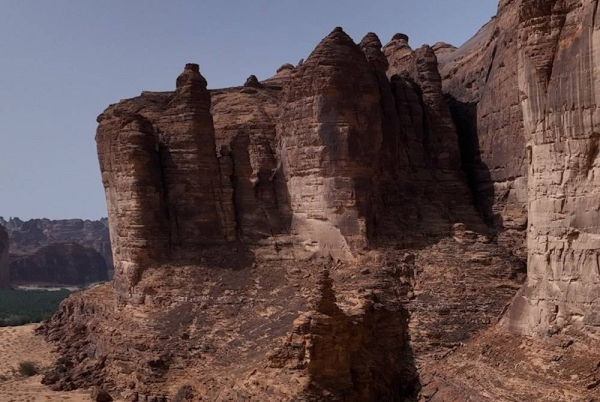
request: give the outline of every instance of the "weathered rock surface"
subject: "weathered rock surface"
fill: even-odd
[[[9,260],[9,240],[8,233],[4,227],[0,225],[0,289],[6,289],[10,288]]]
[[[149,93],[110,106],[98,119],[97,145],[107,198],[116,272],[114,282],[68,298],[42,332],[58,346],[66,361],[45,381],[60,390],[97,385],[131,400],[202,399],[221,401],[436,401],[591,400],[598,385],[596,351],[598,281],[595,173],[596,145],[594,76],[596,0],[502,0],[496,17],[460,49],[443,44],[412,50],[405,34],[396,34],[384,48],[375,34],[369,32],[358,45],[337,27],[303,63],[282,66],[274,77],[260,82],[251,76],[245,86],[209,91],[197,65],[187,65],[173,92]],[[528,258],[528,284],[513,298],[525,280],[525,254]],[[530,339],[522,334],[555,337]]]
[[[300,237],[301,241],[309,241],[321,252],[341,260],[353,259],[353,252],[366,249],[368,242],[367,235],[371,212],[368,208],[374,166],[382,141],[382,121],[378,83],[372,68],[360,48],[339,27],[322,41],[302,65],[292,75],[281,96],[281,109],[277,127],[281,168],[286,180],[293,214],[292,231]]]
[[[459,134],[463,168],[468,178],[477,207],[488,223],[496,230],[499,241],[512,249],[522,257],[526,256],[525,235],[527,223],[527,177],[526,144],[520,95],[518,91],[517,31],[518,21],[518,1],[500,1],[497,15],[472,38],[453,52],[436,50],[440,64],[440,71],[443,81],[443,89]]]
[[[600,335],[600,268],[598,260],[600,249],[600,233],[598,203],[600,193],[597,179],[600,119],[596,106],[600,93],[600,69],[599,65],[600,25],[597,0],[536,3],[523,2],[519,8],[518,42],[519,88],[524,118],[524,134],[527,141],[529,205],[528,256],[528,283],[513,304],[508,320],[510,328],[526,334],[580,330]]]
[[[252,78],[242,87],[208,91],[197,65],[189,65],[178,79],[176,92],[148,93],[109,107],[99,118],[97,142],[108,206],[116,271],[114,284],[69,298],[42,331],[59,346],[69,362],[45,381],[60,390],[100,383],[110,392],[130,389],[131,398],[163,397],[185,387],[185,394],[218,400],[337,400],[358,401],[415,399],[419,389],[417,362],[438,358],[454,345],[472,338],[498,316],[523,279],[522,265],[486,238],[487,231],[473,204],[466,177],[462,172],[458,136],[443,94],[435,53],[429,46],[409,53],[410,65],[395,64],[396,73],[388,79],[390,64],[375,33],[366,35],[359,46],[338,27],[297,67],[284,65],[273,78],[260,82]],[[434,280],[438,266],[448,267],[444,280]],[[431,302],[443,304],[439,311],[425,308]],[[476,309],[469,319],[462,311]],[[393,39],[406,43],[406,36]]]
[[[15,256],[10,261],[10,283],[14,285],[37,284],[84,285],[108,280],[108,270],[103,256],[93,249],[84,247],[75,243],[54,243],[39,248],[31,254]]]

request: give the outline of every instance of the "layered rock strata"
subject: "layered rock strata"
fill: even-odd
[[[600,18],[597,14],[598,1],[584,1],[532,3],[524,1],[520,6],[518,32],[519,89],[524,118],[524,131],[527,141],[529,205],[528,256],[528,283],[514,303],[509,320],[511,328],[527,334],[555,332],[573,329],[598,334],[600,330],[600,267],[598,258],[600,250],[600,233],[598,203],[600,196],[597,179],[600,120],[596,107],[597,100],[600,96],[598,59],[600,55],[598,51]]]
[[[377,35],[368,34],[358,46],[338,27],[299,66],[284,65],[274,77],[259,83],[251,76],[243,87],[209,91],[197,65],[189,64],[177,80],[175,92],[149,92],[109,107],[98,119],[97,145],[108,207],[115,266],[114,289],[106,286],[70,298],[43,331],[56,342],[70,363],[44,381],[62,389],[102,383],[107,390],[122,390],[132,383],[131,400],[175,394],[179,388],[213,400],[399,400],[416,397],[419,389],[418,365],[477,334],[498,315],[522,280],[521,265],[511,260],[507,253],[489,242],[482,222],[472,204],[466,178],[461,171],[458,137],[444,98],[434,50],[428,47],[409,52],[409,64],[394,63],[394,74],[389,78],[389,57],[402,58],[387,48],[387,59]],[[457,267],[475,261],[467,287],[460,279],[466,272],[449,267],[445,281],[431,280],[433,266],[452,254]],[[466,331],[464,309],[473,309],[484,293],[492,300],[474,313],[479,323]],[[446,306],[432,313],[425,306],[439,298]],[[440,246],[434,245],[442,238],[452,239]],[[401,34],[393,40],[408,41]],[[409,328],[409,315],[416,324]],[[414,336],[416,349],[408,342]]]
[[[525,258],[526,252],[525,238],[527,222],[527,170],[526,141],[521,100],[518,90],[517,29],[519,16],[516,10],[520,1],[501,1],[497,15],[472,38],[454,52],[443,52],[437,51],[444,90],[459,134],[463,168],[467,175],[477,207],[487,222],[496,230],[499,241]]]

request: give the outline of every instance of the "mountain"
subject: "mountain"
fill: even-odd
[[[7,221],[0,217],[0,224],[7,228],[10,241],[10,276],[12,284],[42,284],[81,285],[88,283],[107,280],[112,268],[112,255],[107,220],[94,221],[77,219],[65,220],[33,219],[24,222],[18,218],[11,218]]]

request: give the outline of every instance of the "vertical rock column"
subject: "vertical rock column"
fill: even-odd
[[[143,269],[165,258],[168,254],[169,234],[167,222],[157,140],[154,134],[152,124],[140,114],[126,115],[119,113],[105,113],[99,117],[99,126],[96,138],[103,183],[106,195],[114,263],[115,267],[115,288],[121,297],[130,298],[134,292],[134,288],[140,279]]]
[[[216,150],[213,119],[210,113],[211,99],[206,80],[200,73],[198,64],[187,64],[184,71],[176,80],[177,89],[165,112],[160,118],[158,124],[160,128],[161,157],[167,202],[172,245],[174,252],[185,254],[192,252],[199,246],[219,243],[225,240],[225,233],[231,230],[222,228],[221,210],[221,177]]]
[[[287,181],[293,215],[292,229],[305,240],[304,247],[309,253],[329,255],[341,259],[352,259],[354,251],[366,247],[369,209],[367,205],[371,187],[371,181],[382,140],[380,96],[376,74],[359,47],[339,27],[322,41],[303,64],[295,72],[283,91],[281,102],[282,108],[277,128],[282,168]]]
[[[600,112],[596,106],[600,96],[600,17],[597,13],[597,1],[585,0],[581,2],[526,1],[521,5],[519,36],[519,85],[528,141],[529,177],[528,282],[517,298],[507,320],[512,329],[528,334],[551,333],[571,328],[600,333],[600,163],[598,157],[600,146]]]

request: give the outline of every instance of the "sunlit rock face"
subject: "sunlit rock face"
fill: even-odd
[[[359,47],[339,28],[325,38],[293,75],[281,97],[281,112],[278,127],[280,157],[283,172],[287,180],[293,214],[292,230],[297,232],[307,241],[316,242],[315,246],[337,258],[346,259],[352,258],[352,252],[367,247],[368,201],[374,167],[382,141],[380,99],[378,83],[373,70]]]
[[[193,257],[199,247],[220,244],[235,237],[235,221],[231,204],[231,193],[223,186],[219,162],[217,158],[213,120],[210,113],[211,101],[205,80],[200,74],[198,65],[188,64],[176,83],[177,90],[172,93],[145,93],[138,98],[109,107],[99,118],[97,140],[99,157],[107,199],[115,268],[115,287],[121,295],[132,296],[143,269],[153,264],[173,257],[184,258]]]
[[[600,198],[598,153],[600,137],[600,115],[595,106],[600,95],[600,21],[597,12],[598,2],[591,1],[523,1],[519,8],[518,51],[520,96],[524,118],[524,132],[527,140],[529,211],[528,242],[528,283],[513,305],[510,321],[511,328],[524,333],[552,333],[565,329],[585,329],[594,332],[600,331],[600,268],[599,264],[600,238]]]

